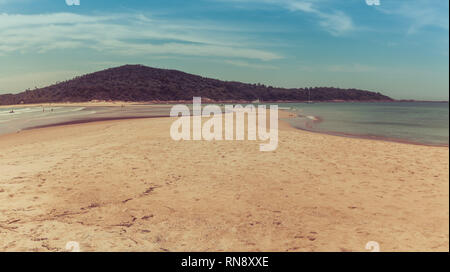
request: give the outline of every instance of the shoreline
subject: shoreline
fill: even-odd
[[[392,138],[380,136],[362,135],[346,133],[335,132],[329,131],[316,131],[303,128],[294,127],[289,122],[289,125],[293,128],[297,130],[309,132],[317,134],[327,135],[340,137],[354,139],[363,139],[377,141],[396,143],[415,145],[419,146],[438,147],[449,147],[449,144],[440,144],[422,143],[413,141],[403,140],[405,139]]]
[[[286,121],[291,126],[295,129],[311,132],[313,133],[329,135],[342,137],[360,139],[364,139],[380,141],[392,142],[399,143],[416,145],[436,147],[449,147],[449,143],[444,143],[440,144],[436,143],[428,143],[399,138],[395,138],[377,135],[368,135],[347,133],[343,132],[331,131],[320,131],[303,127],[297,127]],[[296,114],[296,117],[309,118],[313,124],[318,124],[324,121],[323,117],[317,116],[310,116],[296,113],[295,111],[287,110],[283,110],[291,113]],[[290,117],[285,119],[291,119]]]
[[[143,116],[121,117],[101,117],[89,119],[85,119],[69,121],[65,122],[51,124],[38,126],[29,127],[21,130],[22,131],[55,127],[74,125],[78,125],[83,124],[100,122],[111,121],[135,120],[144,119],[165,118],[170,118],[170,116],[166,115],[162,115],[160,116]]]
[[[188,104],[192,103],[192,100],[170,100],[168,101],[138,101],[134,102],[128,101],[97,101],[75,102],[51,102],[27,104],[0,105],[0,108],[15,108],[30,107],[53,106],[103,106],[120,107],[121,105],[128,106],[146,106],[150,105],[155,106],[174,105],[179,104]],[[399,100],[368,100],[364,101],[358,100],[334,100],[312,101],[293,101],[289,100],[285,101],[281,100],[266,101],[262,101],[258,103],[265,104],[283,103],[288,104],[310,104],[310,102],[317,103],[449,103],[449,101],[439,101],[417,100],[406,100],[403,99]],[[241,100],[219,100],[219,101],[204,99],[205,104],[254,104],[253,101]]]
[[[327,135],[355,139],[361,139],[377,141],[398,143],[422,146],[437,147],[449,147],[449,144],[438,144],[424,143],[395,138],[379,136],[362,135],[354,134],[329,131],[317,131],[293,126],[287,119],[295,118],[294,113],[285,109],[279,109],[279,122],[285,123],[294,130],[297,130],[309,132],[317,134]],[[101,117],[78,119],[77,120],[65,121],[50,124],[27,127],[16,132],[12,132],[3,134],[0,133],[0,140],[2,136],[16,134],[22,131],[27,131],[31,130],[62,126],[82,124],[109,121],[115,121],[139,119],[169,118],[171,118],[169,115],[143,116],[136,115],[136,116]],[[78,106],[83,107],[89,107],[89,105],[80,104],[76,104],[65,105],[68,107],[74,107]],[[90,107],[107,107],[109,106],[101,104],[103,105],[96,105]],[[324,121],[319,117],[315,117],[319,119],[312,121],[315,122],[320,122]],[[115,105],[108,105],[114,107],[121,107],[121,105]],[[130,106],[149,106],[147,105],[127,105]],[[63,105],[53,105],[51,106],[63,107]],[[158,105],[161,106],[168,106],[166,105]]]

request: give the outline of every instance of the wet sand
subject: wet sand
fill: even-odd
[[[43,128],[0,136],[0,251],[64,251],[68,241],[78,241],[82,251],[366,251],[365,246],[368,241],[378,241],[381,251],[449,251],[449,147],[434,147],[334,136],[292,129],[286,124],[280,124],[278,149],[273,152],[259,152],[259,141],[193,141],[175,142],[168,136],[172,118],[155,118],[107,121]]]
[[[22,112],[20,115],[18,112],[19,106],[16,110],[16,115],[12,115],[9,121],[0,123],[0,135],[5,134],[18,132],[24,130],[64,125],[76,124],[112,120],[139,119],[146,118],[169,117],[171,105],[130,105],[107,103],[104,104],[94,103],[79,104],[73,103],[66,105],[61,104],[55,105],[46,105],[38,106],[34,105],[22,106],[22,108],[33,109],[35,112]]]

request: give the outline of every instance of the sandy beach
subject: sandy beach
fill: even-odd
[[[79,242],[81,251],[367,251],[365,247],[368,241],[378,241],[381,251],[449,251],[449,147],[436,147],[334,136],[293,129],[286,124],[280,124],[278,150],[271,152],[259,152],[259,141],[173,141],[169,134],[172,118],[145,119],[108,121],[43,128],[0,136],[0,251],[65,251],[66,242],[73,241]]]

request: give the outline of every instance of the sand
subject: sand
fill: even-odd
[[[278,149],[273,152],[259,152],[259,141],[190,141],[174,142],[169,136],[170,118],[109,121],[37,129],[0,137],[0,251],[65,251],[67,241],[79,242],[81,251],[366,251],[366,243],[373,240],[380,244],[380,251],[449,251],[449,147],[433,147],[326,135],[292,129],[285,124],[280,127]]]
[[[12,109],[28,107],[58,107],[71,106],[90,107],[119,106],[127,106],[148,105],[148,103],[140,102],[113,101],[97,101],[93,101],[85,102],[70,102],[44,103],[26,104],[4,105],[0,105],[0,108]],[[154,104],[151,106],[155,107],[160,106],[164,106],[162,105]]]

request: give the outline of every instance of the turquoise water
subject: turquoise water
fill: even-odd
[[[300,103],[282,103],[278,104],[280,108],[287,109],[297,114],[296,118],[287,120],[296,128],[342,135],[385,139],[435,145],[449,145],[449,103],[411,102],[390,102],[388,103],[316,103],[312,104]],[[127,107],[123,109],[119,107],[54,107],[52,112],[48,107],[43,112],[42,107],[33,107],[14,109],[14,113],[10,113],[11,109],[0,109],[0,134],[16,132],[23,129],[67,122],[86,120],[95,120],[103,118],[119,119],[125,117],[138,117],[165,116],[169,114],[171,106],[167,105],[163,107],[145,106]]]
[[[288,121],[295,127],[313,131],[376,138],[380,138],[425,144],[438,145],[448,145],[449,141],[449,103],[417,102],[388,102],[386,103],[320,103],[308,104],[304,103],[292,104],[279,104],[280,107],[285,107],[296,113],[298,117]]]

